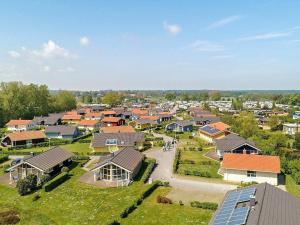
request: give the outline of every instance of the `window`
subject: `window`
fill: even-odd
[[[256,177],[256,171],[247,171],[247,177]]]
[[[117,145],[117,139],[107,139],[106,141],[106,145]]]

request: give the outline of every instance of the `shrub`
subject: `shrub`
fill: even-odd
[[[298,184],[299,186],[300,182],[300,172],[298,172],[292,175],[292,176],[294,179],[297,185]]]
[[[172,200],[166,197],[158,195],[156,199],[157,201],[157,203],[170,204],[172,204]]]
[[[0,163],[2,163],[8,160],[9,159],[7,154],[1,154],[0,157]]]
[[[10,211],[0,212],[0,224],[4,224],[2,225],[9,224],[17,224],[20,220],[20,218],[18,212],[14,210],[8,210]]]
[[[25,179],[27,180],[29,187],[30,190],[32,191],[37,189],[37,183],[38,185],[37,180],[37,176],[33,174],[28,175]]]
[[[38,199],[42,197],[38,194],[35,194],[33,197],[32,201],[34,202],[38,200]]]
[[[26,195],[30,190],[29,188],[29,184],[28,184],[27,180],[23,179],[19,179],[21,180],[18,180],[17,184],[16,188],[17,186],[18,193],[22,196]]]
[[[180,149],[176,149],[175,160],[174,158],[173,167],[173,172],[176,173],[177,173],[178,168],[179,166],[179,162],[181,154],[181,153]]]
[[[42,185],[51,179],[51,176],[48,174],[44,174],[46,175],[42,175],[40,178],[40,184]]]
[[[70,178],[68,174],[67,173],[63,173],[59,175],[52,180],[49,181],[49,182],[44,185],[44,188],[45,192],[49,192],[51,191]]]
[[[64,173],[68,173],[69,172],[69,168],[64,166],[63,168],[62,166],[61,172]]]
[[[149,164],[145,172],[144,173],[144,174],[141,180],[145,183],[147,182],[151,174],[152,173],[156,163],[156,160],[154,159],[150,159],[148,160]]]
[[[218,204],[216,203],[210,202],[206,202],[192,201],[191,203],[191,207],[201,208],[203,209],[216,210],[218,208]]]

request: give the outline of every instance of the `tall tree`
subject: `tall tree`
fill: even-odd
[[[104,95],[102,99],[102,103],[107,104],[111,106],[115,106],[120,104],[122,101],[122,96],[117,92],[112,92],[114,91],[110,92],[109,92]]]
[[[242,137],[247,138],[248,138],[255,135],[257,133],[258,129],[258,125],[253,114],[248,112],[242,112],[237,118],[232,127],[233,131],[240,134]]]

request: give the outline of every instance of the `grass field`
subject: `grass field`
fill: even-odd
[[[159,188],[148,198],[144,201],[142,205],[125,219],[121,221],[121,225],[142,224],[152,225],[165,224],[179,225],[192,224],[203,224],[203,225],[207,224],[212,216],[213,211],[209,210],[205,210],[196,208],[193,208],[188,205],[181,206],[178,204],[160,204],[156,203],[156,198],[158,195],[165,196],[170,190],[170,188]]]
[[[289,193],[295,196],[300,198],[300,185],[297,185],[293,179],[290,175],[287,175],[286,178],[286,188]]]
[[[20,225],[74,225],[106,225],[114,220],[118,220],[123,224],[187,224],[199,224],[200,220],[203,224],[207,224],[211,216],[211,211],[192,208],[188,206],[170,205],[161,205],[155,203],[155,199],[158,194],[164,195],[170,190],[167,188],[162,188],[157,191],[147,199],[127,218],[121,220],[119,216],[123,210],[134,202],[147,187],[143,182],[137,181],[127,187],[105,189],[101,189],[81,183],[77,179],[85,173],[78,165],[70,172],[72,176],[69,180],[59,186],[50,192],[38,191],[41,198],[34,202],[32,200],[35,194],[31,194],[26,196],[19,196],[16,189],[0,185],[0,212],[12,209],[17,210],[20,214]],[[157,215],[163,215],[158,217]]]
[[[213,160],[206,157],[205,155],[211,148],[207,147],[201,143],[199,145],[199,141],[195,138],[197,140],[184,139],[186,140],[181,141],[178,147],[181,151],[180,162],[177,172],[182,175],[187,175],[187,174],[191,175],[202,174],[201,176],[206,176],[214,178],[219,178],[223,177],[218,174],[219,165],[220,167],[219,163]],[[202,146],[202,151],[198,151],[196,147]],[[191,148],[195,148],[192,151]],[[205,174],[207,175],[202,175]]]

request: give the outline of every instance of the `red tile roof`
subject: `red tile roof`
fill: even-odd
[[[106,117],[102,119],[102,122],[111,123],[109,122],[114,123],[120,122],[119,121],[123,118],[118,117]]]
[[[133,127],[131,126],[112,126],[110,127],[102,127],[101,130],[103,133],[134,133],[135,131]]]
[[[148,111],[147,110],[135,109],[131,109],[131,111],[133,114],[140,115],[148,115]]]
[[[32,120],[10,120],[6,125],[6,126],[10,126],[23,125],[27,125],[33,122]]]
[[[80,120],[81,118],[81,116],[76,114],[67,114],[63,116],[62,119],[65,120]]]
[[[140,119],[143,119],[156,121],[160,118],[158,116],[140,116]]]
[[[116,112],[112,110],[109,110],[105,111],[100,112],[104,115],[112,115],[116,114]]]
[[[22,132],[16,132],[8,134],[7,137],[9,137],[11,141],[19,141],[28,140],[37,139],[41,139],[46,137],[44,132],[42,131],[24,131]]]
[[[101,122],[98,120],[82,120],[77,124],[80,126],[94,126],[98,124],[99,123]]]
[[[222,168],[228,169],[241,170],[246,170],[264,172],[276,173],[280,173],[280,158],[277,156],[256,155],[252,154],[235,154],[225,153],[223,157]]]
[[[96,118],[94,117],[99,118],[103,115],[102,114],[101,112],[93,112],[95,113],[90,112],[92,113],[88,113],[84,116],[87,118]]]
[[[212,123],[207,126],[209,126],[217,129],[221,131],[224,131],[228,129],[229,127],[230,129],[230,126],[222,122],[214,122],[216,123]]]

